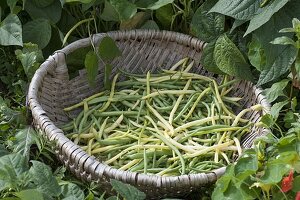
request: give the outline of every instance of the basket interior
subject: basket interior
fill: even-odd
[[[128,39],[116,39],[116,43],[123,55],[111,62],[113,67],[112,74],[112,78],[117,71],[117,67],[129,72],[139,74],[145,74],[149,71],[154,73],[160,68],[168,69],[170,68],[181,59],[185,57],[188,57],[196,61],[191,71],[203,75],[216,78],[218,80],[219,77],[205,70],[200,63],[202,52],[202,46],[196,49],[178,42],[152,38],[138,39],[126,38]],[[63,79],[54,73],[50,73],[46,75],[39,90],[38,97],[42,107],[46,112],[47,116],[52,120],[55,125],[63,124],[72,119],[68,116],[75,117],[80,110],[76,110],[68,114],[63,111],[63,108],[70,106],[79,102],[85,98],[100,91],[103,87],[104,67],[100,62],[97,78],[96,76],[96,86],[92,88],[88,83],[86,76],[86,70],[80,70],[77,77],[70,79],[68,77]],[[241,81],[236,83],[232,92],[237,96],[243,98],[241,102],[242,107],[234,110],[236,112],[244,108],[249,107],[260,102],[259,95],[252,83],[245,81]],[[251,147],[254,138],[262,134],[262,129],[257,127],[253,127],[251,133],[244,137],[242,141],[243,148],[247,148]],[[244,117],[249,119],[253,122],[258,121],[263,112],[252,111],[247,113]]]

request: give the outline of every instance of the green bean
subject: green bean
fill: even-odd
[[[211,78],[189,72],[193,65],[193,61],[188,63],[188,58],[178,63],[169,70],[162,70],[157,74],[138,75],[121,71],[126,80],[117,82],[118,74],[113,77],[111,89],[103,91],[65,109],[67,112],[76,108],[82,109],[77,118],[62,127],[68,137],[78,144],[91,155],[94,155],[103,162],[116,168],[143,173],[149,173],[164,176],[206,172],[220,167],[234,161],[235,157],[241,155],[241,146],[239,140],[242,135],[248,132],[253,123],[242,118],[245,113],[262,109],[261,105],[258,105],[243,109],[240,113],[234,113],[232,108],[239,106],[241,98],[230,95],[237,80],[231,80],[226,75],[219,85],[213,78]]]

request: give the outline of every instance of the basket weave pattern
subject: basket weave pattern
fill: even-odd
[[[69,81],[68,69],[66,63],[66,59],[68,55],[77,49],[90,46],[92,41],[96,46],[102,38],[107,35],[113,38],[123,55],[112,62],[114,67],[112,75],[114,75],[117,67],[133,73],[146,74],[147,71],[155,72],[157,68],[161,67],[168,69],[181,59],[187,56],[194,59],[195,63],[192,72],[212,77],[214,75],[206,71],[199,63],[205,43],[196,38],[186,35],[178,33],[166,31],[136,30],[132,31],[118,31],[93,35],[93,37],[79,40],[56,52],[45,61],[36,72],[30,84],[28,95],[28,101],[34,121],[35,127],[50,141],[56,140],[56,152],[60,160],[78,177],[85,181],[96,181],[103,187],[107,189],[111,188],[109,182],[111,178],[119,180],[133,185],[147,194],[147,197],[156,199],[167,196],[171,197],[182,196],[202,186],[215,182],[224,172],[226,168],[221,168],[208,173],[204,173],[167,177],[163,177],[119,170],[104,164],[90,156],[66,137],[61,129],[57,128],[57,125],[63,124],[71,120],[62,109],[79,102],[85,98],[100,91],[103,86],[102,82],[104,75],[104,69],[103,65],[99,64],[99,72],[96,78],[97,86],[91,89],[88,83],[85,70],[81,70],[78,76]],[[241,81],[233,87],[235,96],[243,97],[242,104],[243,108],[259,103],[263,105],[268,111],[269,105],[259,89],[249,82],[245,81]],[[250,148],[255,137],[265,134],[266,130],[263,128],[253,127],[251,132],[243,140],[241,145],[245,148]],[[257,122],[263,113],[254,111],[249,113],[243,118],[248,118],[253,122]],[[70,114],[76,116],[78,110]]]

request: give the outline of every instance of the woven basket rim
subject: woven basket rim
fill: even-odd
[[[88,44],[91,40],[95,43],[105,36],[109,36],[116,40],[125,40],[131,38],[137,39],[141,38],[157,38],[163,40],[173,41],[179,44],[183,44],[199,50],[203,49],[206,43],[192,36],[169,31],[147,30],[133,30],[129,31],[111,31],[113,32],[95,34],[90,38],[81,39],[76,41],[57,51],[46,60],[36,72],[30,84],[28,92],[28,104],[32,112],[32,115],[37,125],[39,125],[50,141],[55,140],[56,142],[56,147],[58,148],[68,156],[72,156],[70,152],[79,151],[80,157],[72,158],[77,162],[84,162],[82,170],[88,173],[93,174],[97,177],[103,176],[107,176],[110,178],[120,180],[129,184],[127,177],[135,177],[136,183],[142,183],[146,185],[152,185],[158,182],[160,183],[169,182],[196,182],[200,180],[205,180],[206,184],[217,180],[220,176],[224,174],[226,167],[222,167],[207,173],[191,174],[167,177],[165,176],[152,175],[127,171],[116,169],[101,162],[95,159],[95,157],[89,155],[65,136],[63,131],[54,125],[54,124],[48,117],[37,98],[37,92],[42,82],[39,76],[44,77],[47,73],[55,68],[59,68],[56,64],[61,59],[65,59],[65,56],[77,49],[79,44]],[[269,113],[270,105],[261,93],[262,90],[258,87],[254,86],[256,93],[261,99],[261,103],[266,110]],[[112,177],[104,173],[104,171],[114,172]],[[66,147],[73,150],[66,151]]]

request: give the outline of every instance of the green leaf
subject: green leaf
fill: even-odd
[[[110,3],[114,9],[115,9],[118,14],[119,21],[122,21],[127,20],[134,16],[136,14],[137,10],[137,9],[136,5],[126,0],[110,0]]]
[[[269,21],[273,14],[277,12],[279,10],[286,4],[290,1],[288,0],[275,0],[270,2],[266,7],[262,8],[262,11],[256,15],[252,18],[248,27],[245,34],[246,35],[257,29],[264,24]]]
[[[9,14],[1,23],[0,21],[0,45],[8,46],[10,45],[14,45],[23,46],[22,37],[22,28],[21,23],[17,15],[13,14]]]
[[[15,137],[14,152],[22,154],[23,156],[29,159],[30,148],[32,144],[35,144],[39,142],[35,131],[32,127],[29,127],[19,130]]]
[[[271,109],[270,113],[274,120],[275,121],[276,121],[279,115],[280,110],[286,105],[290,102],[287,100],[286,101],[275,103],[271,108]]]
[[[265,174],[262,176],[260,181],[265,184],[276,184],[281,181],[282,177],[291,169],[284,163],[274,163],[270,162],[267,164],[267,168],[265,170]]]
[[[41,192],[35,189],[28,189],[26,190],[22,190],[19,192],[14,193],[14,195],[18,197],[22,200],[44,200],[43,195]]]
[[[45,164],[38,161],[31,161],[32,165],[32,166],[29,171],[31,181],[32,181],[38,190],[48,196],[53,197],[57,197],[60,195],[61,191],[61,189],[56,179],[53,175],[51,170],[49,166],[45,165]]]
[[[43,54],[41,50],[39,49],[37,44],[28,43],[24,43],[24,46],[22,50],[18,49],[15,52],[16,55],[18,60],[20,60],[26,74],[29,79],[31,79],[38,68],[41,62],[44,61]]]
[[[297,192],[299,192],[300,190],[300,176],[297,176],[294,178],[292,191]]]
[[[264,68],[266,64],[266,57],[265,52],[262,45],[259,41],[255,35],[253,35],[252,40],[249,45],[248,57],[250,62],[257,70],[262,71]]]
[[[155,21],[151,20],[147,20],[140,29],[148,29],[159,30],[159,26],[157,25]]]
[[[93,86],[95,85],[95,82],[98,71],[98,58],[96,53],[92,50],[88,52],[85,57],[85,66],[87,73],[87,78],[90,85]]]
[[[30,21],[24,25],[23,30],[23,38],[24,42],[31,42],[37,44],[41,50],[42,49],[45,48],[49,42],[51,38],[51,25],[50,25],[48,20],[44,19],[36,19],[31,21]]]
[[[156,10],[162,7],[172,3],[175,1],[173,0],[138,0],[136,3],[136,5],[140,8],[144,8],[152,10]]]
[[[224,193],[228,188],[229,184],[234,176],[234,166],[232,165],[228,165],[226,169],[225,174],[218,179],[212,195],[213,198],[219,194],[217,193]]]
[[[207,44],[203,50],[203,51],[200,62],[204,67],[207,70],[214,73],[219,74],[224,74],[218,67],[215,62],[214,57],[215,41]]]
[[[155,11],[155,17],[156,17],[158,22],[164,27],[166,28],[170,28],[172,22],[172,18],[174,14],[174,10],[173,9],[172,4],[169,4],[160,8]]]
[[[33,0],[34,4],[38,7],[40,8],[44,8],[50,5],[55,1],[53,0]]]
[[[225,16],[220,14],[214,13],[208,13],[209,9],[215,4],[216,0],[207,1],[198,8],[193,16],[191,23],[191,33],[202,40],[208,42],[210,42],[218,37],[218,36],[224,32],[225,18]]]
[[[22,176],[28,169],[27,163],[24,157],[19,154],[11,154],[0,157],[0,191],[7,188],[17,188],[18,185]]]
[[[284,90],[289,82],[289,80],[288,79],[284,79],[280,81],[275,83],[271,86],[272,87],[264,90],[264,94],[266,97],[269,103],[271,103],[277,99],[278,97],[283,96],[287,96],[283,93],[284,91]]]
[[[113,188],[114,189],[124,198],[129,200],[130,199],[139,200],[143,200],[147,197],[146,196],[145,194],[134,187],[128,184],[125,184],[120,181],[112,179],[111,180],[110,182]]]
[[[261,122],[268,126],[269,128],[273,126],[275,123],[274,119],[273,118],[270,114],[266,114],[264,115],[263,115],[260,121]]]
[[[261,73],[257,84],[260,85],[262,85],[266,83],[274,80],[278,78],[289,70],[291,66],[295,60],[297,55],[297,50],[292,46],[287,46],[277,57],[274,61],[274,62],[270,69],[264,69]]]
[[[73,199],[80,200],[84,200],[85,198],[84,193],[80,188],[80,187],[73,183],[69,183],[65,184],[61,186],[62,190],[62,193],[61,193],[65,198],[62,199],[64,200],[75,200]]]
[[[260,2],[259,0],[230,0],[232,1],[224,0],[219,0],[215,5],[210,11],[211,12],[215,12],[220,13],[224,15],[230,16],[236,19],[243,20],[248,20],[252,18],[257,12],[259,8]]]
[[[280,138],[276,145],[276,146],[281,147],[286,146],[290,146],[292,142],[293,142],[297,139],[295,135],[287,135],[287,136]]]
[[[105,62],[110,62],[115,58],[119,56],[121,56],[121,52],[117,46],[114,40],[108,36],[105,36],[101,41],[99,45],[99,49],[98,51],[101,59]]]
[[[124,21],[121,22],[120,26],[120,30],[134,29],[141,26],[150,16],[150,13],[143,12],[139,12],[135,14],[131,19]]]
[[[284,126],[287,128],[291,128],[291,124],[296,121],[296,117],[292,111],[289,111],[285,113],[284,118]]]
[[[238,160],[235,166],[234,172],[235,170],[235,176],[238,180],[239,185],[243,183],[244,180],[250,176],[250,175],[255,174],[258,169],[258,159],[256,153],[252,148],[251,150],[247,150],[244,154],[243,157]]]
[[[110,64],[106,64],[104,70],[104,85],[105,89],[109,90],[111,86],[110,76],[111,76],[112,69],[112,65]]]
[[[295,40],[294,42],[291,38],[284,36],[280,37],[278,37],[274,39],[274,40],[269,43],[273,44],[286,45],[292,45],[296,47],[296,45]]]
[[[119,20],[119,15],[115,8],[112,6],[110,2],[106,0],[105,3],[104,8],[101,15],[100,15],[103,20],[108,21],[114,21],[118,22]]]
[[[61,16],[62,8],[60,1],[56,0],[53,1],[53,3],[45,7],[41,8],[39,6],[36,2],[38,0],[26,0],[25,7],[25,9],[32,19],[36,19],[41,18],[49,20],[54,23],[56,23],[60,20]]]
[[[225,35],[222,35],[217,39],[214,51],[214,57],[216,64],[220,70],[227,74],[241,78],[247,80],[253,80],[253,77],[248,64],[242,54],[232,41],[224,34]]]
[[[286,27],[288,22],[292,21],[292,17],[296,17],[300,18],[300,13],[298,8],[300,7],[300,1],[290,1],[289,3],[272,16],[270,20],[265,24],[255,31],[255,34],[258,38],[260,42],[263,46],[267,59],[264,73],[260,77],[261,80],[266,79],[265,81],[261,81],[266,83],[271,81],[275,71],[279,72],[284,69],[289,69],[290,66],[286,66],[289,64],[283,63],[279,64],[275,66],[271,69],[277,59],[282,56],[279,60],[288,60],[290,56],[286,56],[281,54],[289,54],[283,51],[288,47],[281,45],[274,45],[269,42],[275,38],[283,35],[278,32],[281,29]],[[291,33],[286,33],[285,36],[291,37],[294,35]],[[267,75],[268,77],[264,77]],[[261,85],[265,83],[259,84]]]

